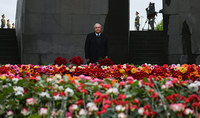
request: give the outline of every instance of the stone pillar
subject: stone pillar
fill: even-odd
[[[108,9],[109,1],[107,0],[18,0],[16,22],[16,28],[18,39],[21,45],[21,49],[22,63],[27,64],[31,63],[34,64],[53,64],[54,59],[58,56],[61,56],[69,59],[75,56],[80,56],[84,59],[84,46],[86,35],[91,32],[93,32],[93,27],[96,22],[100,23],[104,25],[108,13]]]
[[[192,1],[188,0],[164,0],[164,12],[167,17],[168,15],[168,24],[165,25],[167,32],[169,42],[168,46],[169,45],[168,49],[169,57],[168,55],[169,64],[178,63],[182,64],[185,63],[191,63],[189,64],[195,63],[199,64],[200,62],[198,59],[195,62],[196,57],[200,54],[200,42],[199,38],[200,28],[199,30],[200,24],[200,17],[199,13],[200,9],[198,5],[200,1],[196,0]]]

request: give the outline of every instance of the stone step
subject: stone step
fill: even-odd
[[[15,29],[0,29],[0,35],[11,35],[16,36],[16,34]]]
[[[20,62],[20,57],[19,53],[18,42],[16,36],[15,30],[11,29],[0,29],[0,64],[19,64]]]

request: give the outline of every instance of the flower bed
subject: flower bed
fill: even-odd
[[[34,65],[4,65],[0,67],[0,117],[48,117],[46,118],[53,117],[71,117],[75,118],[77,117],[86,118],[90,117],[113,118],[153,117],[200,117],[200,82],[199,80],[200,66],[194,65],[166,65],[162,66],[145,64],[141,66],[136,67],[133,65],[121,65],[103,66],[91,64],[90,65],[74,66],[71,65],[67,66],[63,65],[59,66],[55,65],[44,66]]]

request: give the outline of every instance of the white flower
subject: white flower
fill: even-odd
[[[199,88],[200,86],[200,81],[196,81],[194,82]]]
[[[15,96],[22,95],[20,96],[24,96],[24,94],[22,92],[18,91],[15,93]]]
[[[74,95],[74,91],[72,89],[68,88],[66,90],[65,88],[65,92],[69,97],[70,95],[70,97]]]
[[[24,92],[24,88],[20,87],[14,87],[14,91],[16,92],[21,91],[19,92]]]
[[[24,88],[20,87],[15,87],[13,88],[15,92],[16,97],[17,96],[19,95],[23,96],[24,94]]]
[[[126,108],[121,105],[117,105],[116,107],[116,111],[119,112],[121,112],[125,110],[125,109]]]
[[[70,106],[69,109],[69,110],[72,114],[73,112],[74,111],[78,110],[78,105],[74,104]]]
[[[87,102],[87,107],[97,106],[96,105],[96,104],[92,102],[88,103]]]
[[[118,118],[127,118],[127,116],[123,113],[119,113],[118,116]]]
[[[54,78],[57,79],[61,79],[63,77],[59,74],[55,74]]]
[[[116,88],[111,88],[105,92],[107,93],[105,94],[112,94],[112,93],[116,95],[119,94],[118,89]]]
[[[123,68],[126,69],[126,64],[125,65],[124,63]]]
[[[40,108],[39,116],[40,115],[47,115],[48,113],[48,109],[46,108]]]
[[[22,113],[25,117],[26,116],[29,114],[27,109],[25,108],[24,107],[21,111],[21,115]]]
[[[186,108],[184,112],[185,115],[189,115],[194,113],[194,110],[189,109],[191,108]]]
[[[56,84],[54,86],[55,89],[58,89],[59,86]]]
[[[52,97],[56,100],[62,100],[62,97],[58,95]]]
[[[21,79],[17,78],[13,78],[12,81],[15,83],[13,84],[17,84],[17,82]]]
[[[39,76],[36,77],[38,81],[42,80],[43,79]]]
[[[38,95],[42,97],[50,98],[50,96],[48,92],[43,92]]]
[[[138,112],[139,115],[143,115],[144,111],[144,108],[140,108],[139,107]]]
[[[92,106],[88,108],[88,110],[89,112],[98,111],[98,109],[96,105],[94,106]]]
[[[188,88],[193,91],[196,92],[198,91],[198,85],[194,83],[190,83],[192,84],[188,85]]]
[[[2,88],[8,88],[8,85],[2,85]]]
[[[47,82],[51,82],[55,80],[52,78],[47,78],[46,80]]]
[[[26,104],[29,105],[34,105],[36,102],[37,101],[33,98],[30,98],[26,99]]]
[[[164,90],[167,89],[166,85],[162,85],[161,88],[162,89]]]
[[[62,91],[63,90],[64,90],[63,86],[59,86],[58,89]]]
[[[85,109],[81,109],[79,112],[79,115],[82,116],[86,116],[87,115],[87,111]]]
[[[7,114],[7,116],[12,116],[13,114],[13,112],[12,111],[8,111]]]

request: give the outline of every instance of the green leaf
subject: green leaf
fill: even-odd
[[[46,80],[46,75],[44,73],[42,76],[43,81],[44,80]]]
[[[105,79],[104,82],[104,83],[112,85],[112,83],[109,79]]]
[[[40,116],[35,114],[36,115],[32,115],[27,118],[42,118]]]
[[[139,85],[139,81],[138,80],[133,83],[132,82],[132,86],[133,88]]]
[[[104,118],[117,118],[117,115],[114,113],[116,113],[114,109],[115,108],[111,108],[107,109],[107,112],[102,114],[101,117]]]
[[[147,77],[143,78],[143,82],[147,82],[148,83],[149,82],[147,78],[145,78]]]
[[[137,118],[138,116],[138,112],[135,110],[129,113],[131,114],[127,117],[130,118]]]
[[[160,106],[155,109],[152,110],[156,112],[159,113],[160,113],[165,110],[164,109],[162,106]]]

